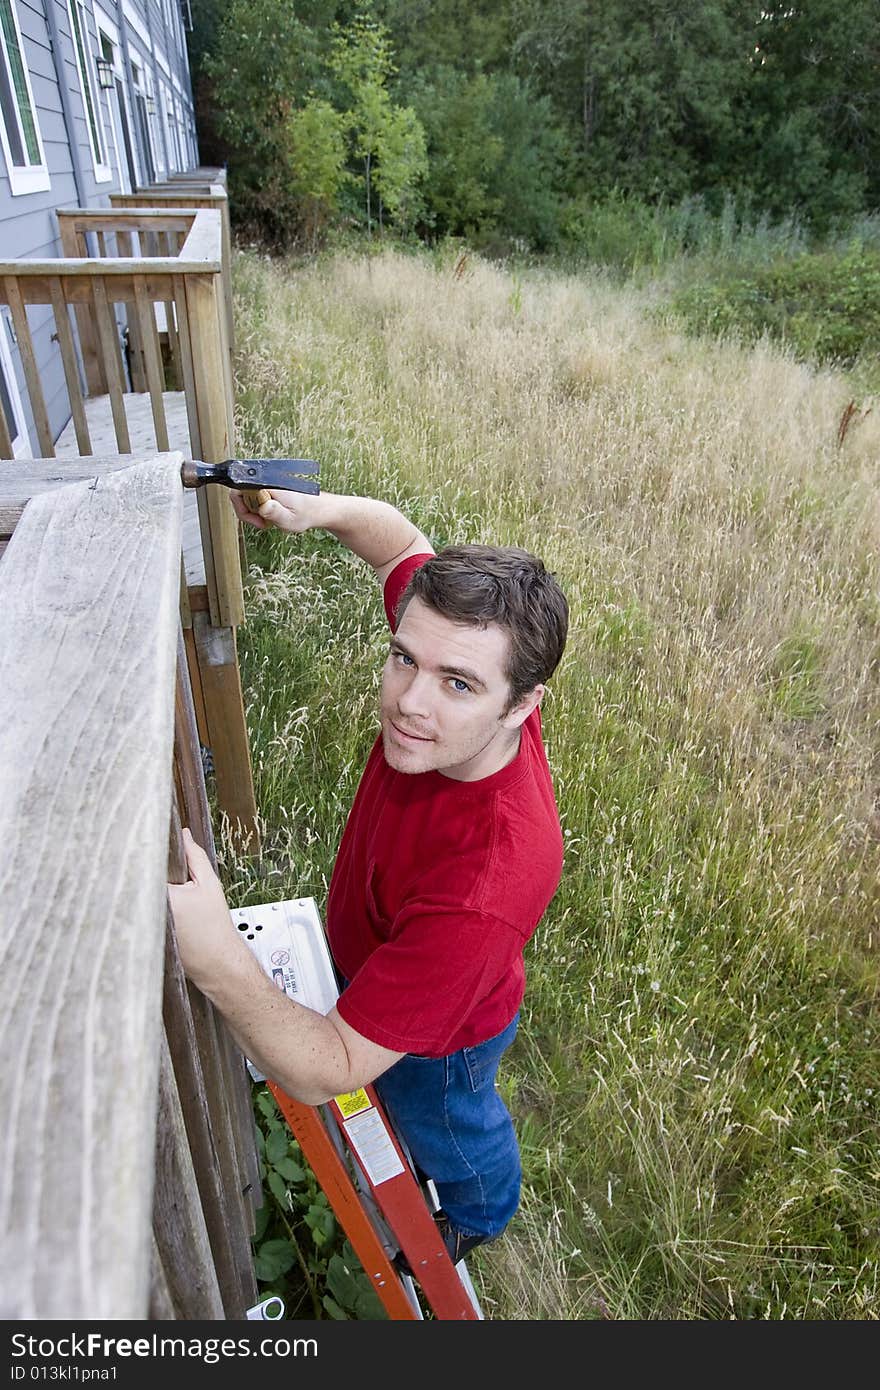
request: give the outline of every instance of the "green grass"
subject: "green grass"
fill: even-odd
[[[383,497],[404,509],[438,546],[455,539],[523,544],[543,556],[567,590],[573,614],[569,647],[545,702],[545,729],[567,848],[563,883],[527,950],[528,984],[520,1034],[500,1078],[522,1139],[523,1204],[505,1239],[468,1259],[487,1317],[506,1319],[873,1319],[878,1316],[880,1025],[877,1012],[880,573],[876,471],[880,411],[869,397],[841,436],[852,380],[781,347],[690,339],[651,317],[663,290],[533,269],[512,275],[471,255],[465,265],[386,251],[285,265],[237,254],[237,430],[241,452],[318,458],[325,489]],[[248,530],[247,622],[238,635],[265,848],[249,861],[221,845],[224,880],[235,904],[310,894],[323,906],[336,848],[375,726],[385,620],[370,571],[324,534],[261,536]],[[342,1234],[317,1213],[294,1231],[308,1276],[297,1316],[367,1316],[336,1264],[337,1299],[325,1282]],[[306,1214],[316,1204],[306,1177],[288,1182],[288,1207]]]

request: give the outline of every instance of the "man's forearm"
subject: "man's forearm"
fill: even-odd
[[[248,951],[246,956],[236,955],[229,968],[219,972],[203,990],[220,1012],[238,1045],[253,1064],[294,1098],[314,1106],[349,1089],[349,1061],[343,1041],[329,1019],[289,998],[266,975]]]
[[[421,534],[416,526],[389,503],[376,499],[328,493],[320,494],[320,505],[315,524],[329,531],[344,545],[375,568],[379,569],[397,559]]]

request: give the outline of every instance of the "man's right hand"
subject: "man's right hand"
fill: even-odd
[[[271,501],[265,502],[258,512],[251,511],[245,503],[239,491],[231,490],[229,494],[235,512],[242,521],[261,530],[275,528],[292,533],[300,533],[326,524],[327,509],[322,496],[278,489],[270,489]]]

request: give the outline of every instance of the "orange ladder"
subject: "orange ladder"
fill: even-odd
[[[447,1252],[422,1191],[372,1086],[336,1098],[318,1109],[292,1099],[278,1086],[269,1080],[269,1088],[391,1320],[419,1319],[422,1315],[407,1286],[409,1281],[396,1269],[330,1132],[333,1126],[364,1177],[368,1189],[406,1259],[435,1318],[442,1320],[480,1319],[480,1310]]]

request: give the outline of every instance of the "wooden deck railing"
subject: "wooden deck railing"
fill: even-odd
[[[173,183],[151,185],[131,194],[114,193],[109,195],[110,206],[114,208],[147,208],[165,210],[184,207],[188,209],[214,208],[221,213],[221,258],[227,310],[227,327],[230,349],[234,344],[233,300],[231,277],[231,234],[228,197],[224,184],[217,182],[203,182],[176,178]]]
[[[1,1093],[4,1158],[0,1171],[0,1316],[6,1319],[241,1319],[257,1298],[250,1245],[254,1211],[261,1199],[249,1081],[242,1057],[207,1001],[184,980],[167,911],[166,882],[185,879],[179,826],[184,821],[212,856],[213,845],[178,610],[181,515],[180,452],[137,461],[93,458],[84,480],[59,486],[53,459],[29,461],[31,500],[21,500],[21,482],[0,474],[0,529],[13,537],[0,560],[0,645],[5,657],[0,699],[0,885],[3,970],[0,975]]]
[[[132,400],[127,384],[148,394],[156,450],[170,448],[167,412],[169,386],[184,393],[191,457],[213,463],[229,457],[232,451],[232,381],[224,287],[221,214],[215,209],[169,212],[150,209],[58,211],[64,258],[44,261],[25,259],[0,262],[0,301],[10,306],[41,455],[51,458],[56,452],[27,312],[30,305],[50,305],[60,351],[78,451],[82,455],[95,454],[85,402],[99,395],[108,396],[117,450],[124,455],[153,442],[133,437],[128,423]],[[211,621],[218,626],[237,626],[244,618],[238,528],[227,498],[216,495],[216,489],[203,489],[199,495],[199,518]],[[128,382],[116,321],[116,306],[123,306],[133,349],[133,382]],[[166,381],[156,308],[161,306],[173,367]],[[73,307],[87,388],[83,392],[69,309]],[[0,457],[13,457],[11,441],[0,411]]]

